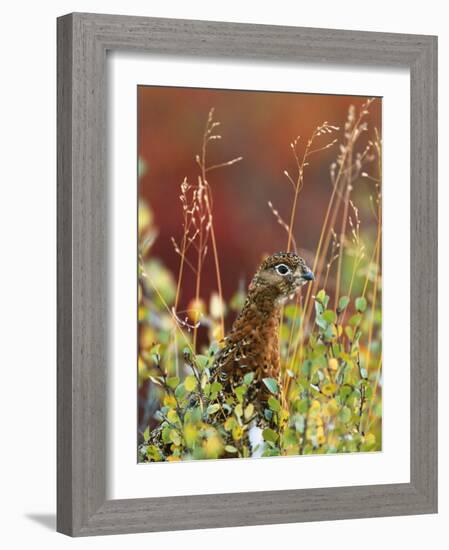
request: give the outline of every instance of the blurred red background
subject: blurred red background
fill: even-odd
[[[217,164],[242,155],[243,161],[214,171],[208,177],[214,199],[214,222],[221,267],[224,299],[228,300],[243,279],[245,286],[254,273],[263,255],[286,249],[287,234],[277,222],[266,202],[271,201],[285,221],[289,220],[294,189],[283,173],[286,168],[294,178],[296,167],[290,144],[297,135],[302,136],[298,147],[301,153],[314,129],[325,121],[341,128],[334,135],[318,137],[317,145],[324,145],[337,136],[341,142],[349,107],[353,104],[358,111],[367,98],[358,96],[316,95],[310,94],[139,86],[138,92],[138,155],[145,168],[140,181],[140,196],[150,205],[158,233],[150,255],[160,258],[176,277],[179,261],[171,241],[172,235],[179,243],[183,234],[179,185],[186,176],[191,183],[196,182],[199,170],[194,157],[200,152],[204,129],[210,108],[215,108],[214,119],[221,123],[217,131],[223,139],[211,142],[208,149],[208,164]],[[329,173],[330,164],[336,160],[338,149],[337,144],[311,157],[305,172],[304,185],[299,198],[294,233],[299,249],[311,266],[332,188]],[[369,209],[369,183],[360,178],[352,196],[360,209],[363,230],[370,231],[376,223]],[[201,296],[207,300],[216,287],[216,278],[211,249],[203,269]],[[373,135],[373,129],[381,127],[381,100],[372,102],[367,120],[369,129],[360,139],[360,151]],[[180,310],[194,297],[194,275],[187,269],[183,281]]]

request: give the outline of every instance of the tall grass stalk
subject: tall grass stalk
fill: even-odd
[[[294,190],[294,194],[290,217],[290,223],[285,227],[288,229],[287,246],[287,252],[291,252],[291,246],[294,241],[293,235],[299,194],[304,184],[304,171],[310,157],[318,152],[323,151],[333,146],[338,140],[334,139],[330,142],[312,149],[313,144],[318,137],[331,134],[340,129],[336,126],[331,125],[326,121],[315,128],[306,144],[302,157],[298,152],[298,144],[300,140],[299,136],[290,144],[296,164],[297,177],[295,181],[290,175],[288,171],[284,169],[284,174],[293,186]],[[285,401],[288,390],[289,380],[287,370],[284,375],[283,386],[284,388],[283,397]],[[291,327],[287,352],[287,357],[289,356],[293,337],[293,330],[295,326],[295,322],[293,322]],[[301,293],[296,297],[294,320],[298,315],[298,303],[301,299]],[[282,309],[280,324],[283,324],[284,311]],[[272,210],[277,216],[277,211],[272,208]],[[301,332],[302,330],[302,322],[301,324]]]
[[[208,216],[208,222],[210,229],[213,256],[216,275],[217,290],[221,306],[220,311],[221,336],[223,339],[225,330],[224,323],[224,305],[221,276],[219,257],[215,233],[212,206],[212,192],[206,174],[219,168],[230,166],[242,160],[242,157],[237,157],[225,162],[207,166],[207,148],[210,141],[221,139],[221,135],[213,133],[214,129],[220,126],[220,122],[214,120],[214,107],[209,112],[203,136],[201,151],[201,156],[197,155],[196,160],[200,168],[200,179],[205,189],[205,200]]]
[[[312,298],[320,288],[327,288],[322,285],[323,270],[326,265],[324,274],[326,285],[329,275],[330,267],[329,263],[333,263],[334,253],[334,247],[331,251],[331,258],[327,261],[330,243],[334,241],[334,229],[342,203],[349,206],[349,199],[355,179],[359,177],[363,164],[371,160],[369,154],[372,144],[368,145],[362,153],[358,155],[354,165],[353,158],[354,148],[360,136],[366,131],[367,127],[363,120],[368,115],[370,106],[375,99],[371,98],[363,104],[356,118],[354,107],[350,108],[344,130],[344,143],[340,145],[340,152],[337,158],[337,162],[331,165],[331,179],[333,188],[328,204],[321,229],[312,269],[315,275],[315,281],[308,286],[305,297],[302,322],[303,330],[294,340],[293,351],[287,363],[291,371],[302,361],[304,346],[304,333],[310,330],[310,322],[314,306]],[[341,276],[338,275],[341,271],[344,249],[348,209],[345,205],[343,214],[341,230],[339,237],[338,248],[337,281],[335,291],[336,296],[340,295]],[[288,379],[286,375],[285,380],[288,388]],[[338,305],[337,298],[334,306]],[[334,171],[338,165],[338,172]]]
[[[346,124],[350,123],[351,127],[345,127],[345,143],[340,146],[340,154],[337,160],[338,171],[336,175],[332,176],[332,171],[335,165],[331,166],[331,175],[333,190],[330,197],[322,226],[313,264],[313,269],[315,276],[315,280],[312,284],[308,286],[304,306],[304,325],[309,325],[314,305],[311,299],[316,293],[320,287],[320,283],[330,244],[332,238],[332,234],[343,199],[343,193],[345,185],[352,185],[352,180],[349,182],[343,178],[347,169],[347,160],[349,149],[354,147],[357,140],[366,128],[361,126],[363,118],[368,114],[373,99],[370,99],[362,105],[358,118],[354,122],[351,114],[348,115],[348,120]],[[297,357],[298,348],[301,342],[297,342],[292,359],[292,364]],[[339,261],[343,254],[343,251],[339,250]],[[368,152],[366,149],[363,154],[365,159]],[[335,289],[338,294],[340,289]]]

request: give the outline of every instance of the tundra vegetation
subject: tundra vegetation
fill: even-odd
[[[285,231],[285,251],[296,250],[297,244],[292,230],[302,189],[309,184],[306,168],[313,162],[320,162],[320,152],[327,149],[335,150],[335,160],[329,168],[329,201],[316,242],[312,267],[315,277],[282,311],[280,334],[282,369],[281,380],[266,378],[264,383],[271,395],[264,409],[258,412],[250,398],[254,375],[249,372],[224,403],[220,396],[222,385],[210,372],[222,339],[245,301],[245,290],[240,284],[228,301],[223,299],[219,244],[214,229],[213,192],[215,170],[239,170],[240,156],[214,165],[208,162],[209,147],[218,147],[221,137],[213,108],[209,113],[197,156],[192,155],[198,170],[196,181],[180,181],[179,204],[173,205],[171,215],[178,215],[182,238],[172,240],[173,252],[179,260],[177,273],[173,273],[151,252],[157,233],[150,206],[140,199],[139,206],[138,317],[139,345],[138,367],[139,405],[143,411],[138,429],[138,462],[206,459],[379,451],[382,447],[381,262],[382,203],[381,198],[381,141],[377,128],[368,128],[366,118],[373,100],[369,99],[358,110],[351,106],[346,121],[318,124],[310,137],[294,139],[291,144],[292,168],[278,168],[287,182],[282,192],[291,192],[291,210],[283,217],[276,207],[276,196],[266,204],[268,216]],[[359,207],[353,200],[353,189],[362,182],[369,190],[369,214],[375,221],[378,233],[365,233]],[[195,292],[186,311],[178,311],[183,281],[187,269],[195,274]],[[202,273],[205,262],[212,262],[216,280],[216,291],[207,299],[202,296]],[[261,437],[256,449],[248,434],[254,425],[261,425]],[[207,342],[201,341],[198,336],[200,327],[207,329]],[[358,139],[368,132],[372,139]]]

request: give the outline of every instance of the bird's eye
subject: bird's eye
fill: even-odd
[[[275,266],[276,271],[281,275],[285,275],[289,273],[290,272],[290,268],[287,265],[283,264],[279,264]]]

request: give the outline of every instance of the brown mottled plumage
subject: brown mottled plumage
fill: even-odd
[[[293,297],[297,290],[308,281],[313,280],[313,274],[302,258],[296,254],[288,252],[280,252],[270,256],[260,265],[249,286],[247,299],[229,334],[225,339],[225,346],[217,355],[213,369],[224,386],[225,393],[230,390],[232,385],[238,384],[246,373],[254,371],[257,390],[256,400],[262,402],[266,400],[266,394],[262,379],[268,377],[279,380],[280,368],[279,331],[281,306],[289,297]]]

